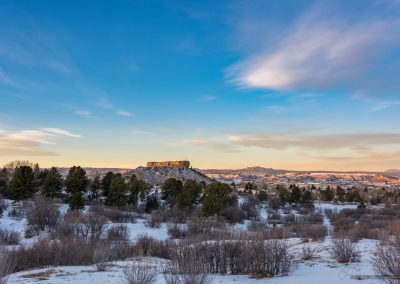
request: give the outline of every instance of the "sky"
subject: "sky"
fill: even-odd
[[[256,166],[302,170],[364,170],[377,171],[400,168],[400,0],[342,1],[138,1],[38,1],[0,0],[0,165],[16,159],[37,162],[43,167],[79,166],[135,168],[149,161],[177,160],[188,159],[195,168],[237,168]]]

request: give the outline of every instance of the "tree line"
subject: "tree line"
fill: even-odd
[[[92,179],[88,177],[86,172],[81,166],[74,166],[69,169],[67,176],[63,178],[59,169],[55,167],[48,169],[40,169],[38,164],[33,164],[24,161],[19,163],[9,164],[14,167],[4,168],[0,171],[0,194],[7,198],[17,201],[30,199],[37,195],[41,195],[53,199],[57,198],[69,203],[70,210],[80,210],[84,208],[85,204],[92,201],[101,202],[108,206],[123,208],[128,206],[136,210],[140,205],[147,214],[161,206],[173,208],[189,212],[201,203],[204,216],[219,215],[224,208],[235,206],[237,202],[231,187],[226,184],[215,182],[208,185],[204,182],[199,182],[192,180],[181,181],[174,178],[166,179],[160,188],[160,192],[149,184],[133,175],[127,178],[118,173],[108,172],[102,177],[97,175]]]

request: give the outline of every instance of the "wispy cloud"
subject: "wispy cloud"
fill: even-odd
[[[206,95],[199,97],[199,101],[206,102],[208,102],[216,100],[217,98],[216,96]]]
[[[109,100],[107,96],[102,95],[102,96],[97,97],[93,103],[96,106],[107,110],[111,110],[115,112],[117,115],[125,117],[129,117],[133,115],[132,113],[124,110],[122,110],[117,107]]]
[[[317,90],[325,90],[329,88],[341,89],[346,88],[354,90],[362,88],[370,95],[376,95],[375,91],[380,90],[380,94],[400,90],[399,85],[393,80],[396,73],[394,67],[400,64],[398,57],[393,56],[391,64],[381,64],[386,60],[400,47],[400,34],[396,32],[400,27],[400,19],[377,12],[361,15],[356,19],[333,13],[329,14],[322,6],[315,7],[297,20],[294,24],[283,32],[276,42],[270,42],[262,36],[262,26],[252,32],[259,33],[259,48],[252,48],[250,52],[246,53],[246,58],[230,67],[227,71],[228,79],[243,88],[262,88],[280,90],[296,90],[300,89]]]
[[[184,139],[181,141],[173,144],[173,145],[178,146],[197,146],[206,147],[214,150],[231,153],[235,153],[242,152],[234,145],[233,145],[226,140],[226,137],[222,136],[209,136],[203,135],[205,136],[197,136],[192,138]]]
[[[90,111],[86,110],[75,110],[74,113],[80,116],[84,117],[88,119],[94,119],[98,118]]]
[[[132,116],[132,113],[128,112],[129,111],[118,110],[117,113],[119,116],[123,116],[127,117]]]
[[[6,131],[0,132],[0,151],[1,155],[8,156],[48,156],[57,155],[57,153],[42,148],[42,146],[57,144],[58,141],[63,138],[81,138],[82,136],[60,128],[43,128],[41,129],[16,131],[12,132]]]

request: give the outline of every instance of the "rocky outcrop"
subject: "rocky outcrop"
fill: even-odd
[[[190,166],[190,162],[188,161],[182,160],[184,161],[173,161],[155,162],[147,162],[147,167],[164,167],[162,166],[178,167],[189,168]]]
[[[152,166],[150,167],[139,167],[133,170],[126,173],[125,176],[135,175],[139,178],[152,185],[161,185],[165,180],[169,178],[173,178],[184,181],[187,180],[194,180],[198,182],[205,181],[203,182],[209,183],[213,180],[206,176],[198,170],[191,168],[187,167],[169,166]]]

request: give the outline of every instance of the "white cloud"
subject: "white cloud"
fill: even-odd
[[[56,155],[56,153],[47,150],[42,148],[42,146],[56,144],[61,139],[66,137],[71,138],[78,138],[82,137],[82,136],[63,129],[57,128],[44,128],[37,130],[24,130],[11,132],[7,131],[0,132],[0,154],[8,156],[24,156],[28,155],[33,156]]]
[[[389,88],[394,72],[381,64],[380,60],[386,59],[394,49],[400,45],[400,34],[396,32],[400,27],[400,20],[387,17],[361,17],[357,22],[333,14],[328,17],[320,11],[320,7],[312,10],[302,17],[290,28],[282,33],[276,42],[270,42],[266,45],[262,30],[256,30],[259,34],[259,48],[253,48],[247,54],[245,59],[228,68],[227,73],[228,78],[236,84],[245,88],[263,88],[279,90],[292,90],[301,89],[322,90],[328,88],[349,88],[358,89],[361,85],[368,93],[380,87]],[[380,69],[380,74],[388,74],[391,76],[372,76],[377,65]],[[393,66],[400,63],[394,59]]]
[[[132,113],[126,111],[120,110],[118,110],[117,113],[118,115],[127,117],[132,116]]]
[[[199,99],[200,101],[207,102],[216,100],[217,98],[216,96],[204,95],[206,96],[201,96]]]
[[[88,119],[95,119],[96,117],[91,111],[85,110],[75,110],[74,113],[80,116],[84,117]]]

